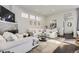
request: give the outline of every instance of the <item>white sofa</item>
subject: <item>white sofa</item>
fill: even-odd
[[[0,35],[0,49],[1,53],[2,51],[6,52],[7,51],[19,53],[22,53],[30,51],[31,49],[37,46],[39,41],[38,38],[34,37],[30,36],[32,37],[28,37],[22,38],[21,39],[21,35],[19,35],[20,37],[16,37],[18,36],[11,33],[7,33],[7,32],[3,34],[3,36]],[[6,40],[7,39],[9,40]],[[10,39],[11,39],[11,40],[10,41]],[[13,40],[12,41],[12,39],[13,39]]]
[[[46,32],[49,38],[56,38],[57,36],[57,32],[58,32],[56,28],[51,30],[48,29]]]
[[[39,31],[41,32],[37,31],[35,32],[34,35],[36,37],[44,35],[42,36],[46,35],[45,36],[52,39],[57,37],[57,31],[58,33],[57,28],[53,29],[45,29],[47,30],[43,33],[42,34],[43,30]],[[39,39],[41,39],[40,37]]]

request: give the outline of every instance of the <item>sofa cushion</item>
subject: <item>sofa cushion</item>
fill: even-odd
[[[24,40],[22,39],[28,37],[28,34],[26,33],[17,33],[16,35],[19,41],[20,40]]]
[[[6,40],[3,38],[4,37],[0,35],[0,47],[6,44]]]
[[[17,40],[16,34],[15,36],[13,33],[8,32],[4,32],[3,37],[4,37],[6,41],[12,41]]]
[[[22,40],[23,39],[23,35],[22,34],[18,34],[17,32],[16,36],[18,39],[16,40]]]
[[[4,38],[2,38],[4,37],[0,35],[0,43],[2,41],[6,42]]]

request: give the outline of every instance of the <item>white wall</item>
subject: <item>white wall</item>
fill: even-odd
[[[14,5],[10,6],[12,5],[4,5],[4,7],[8,9],[14,13],[15,15],[15,20],[18,24],[19,33],[23,33],[26,32],[27,29],[33,29],[31,30],[38,29],[39,29],[43,27],[44,25],[44,17],[42,17],[42,19],[40,21],[40,26],[38,25],[30,25],[30,20],[32,19],[27,18],[23,18],[21,15],[22,11],[23,13],[27,13],[25,10],[17,6]]]
[[[64,31],[63,30],[64,25],[63,27],[64,15],[64,14],[71,13],[72,13],[72,19],[68,21],[72,22],[72,27],[65,27],[65,31],[66,33],[73,32],[74,32],[74,37],[76,37],[77,24],[77,16],[76,9],[72,9],[74,10],[71,10],[63,12],[49,16],[47,19],[47,24],[50,24],[50,21],[56,19],[57,21],[57,28],[61,36],[62,34],[63,36]]]
[[[17,25],[18,24],[9,22],[1,21],[0,22],[0,34],[3,34],[5,31],[10,30],[17,30]]]
[[[22,12],[25,12],[26,13],[23,9],[16,6],[12,6],[13,9],[12,10],[15,14],[15,19],[18,24],[19,33],[23,33],[26,32],[27,29],[37,29],[42,28],[42,27],[44,23],[43,24],[44,21],[43,20],[44,18],[41,19],[40,23],[41,25],[40,26],[36,25],[32,24],[34,25],[30,25],[30,20],[32,19],[27,18],[23,18],[21,15]]]
[[[0,19],[0,34],[3,34],[5,31],[10,30],[16,30],[17,29],[17,25],[18,24],[9,22],[1,21]],[[12,11],[11,6],[7,5],[3,5],[4,7],[11,11],[11,9]]]
[[[63,24],[64,18],[64,14],[71,13],[72,13],[72,17],[74,17],[70,20],[72,23],[73,24],[71,28],[68,28],[68,26],[66,31],[69,32],[71,31],[72,32],[73,30],[74,34],[74,38],[76,36],[77,22],[77,17],[76,10],[75,9],[68,11],[63,12],[52,15],[48,17],[43,18],[45,17],[42,18],[44,19],[40,21],[41,25],[40,26],[36,25],[38,26],[32,25],[30,25],[29,21],[30,21],[29,17],[28,19],[21,17],[21,13],[26,11],[24,10],[23,9],[16,6],[12,6],[8,5],[9,6],[5,5],[7,6],[3,6],[9,9],[10,10],[15,13],[15,20],[18,24],[19,33],[23,33],[24,32],[28,29],[31,28],[31,29],[35,29],[36,27],[36,29],[41,28],[45,25],[49,25],[51,20],[56,19],[57,21],[57,28],[59,31],[60,35],[63,35]]]

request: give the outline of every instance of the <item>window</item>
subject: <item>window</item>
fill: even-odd
[[[23,12],[22,11],[21,16],[24,18],[28,18],[28,14]]]
[[[30,19],[35,19],[35,16],[34,15],[30,15]]]
[[[37,16],[36,15],[36,20],[39,21],[41,20],[41,17]]]

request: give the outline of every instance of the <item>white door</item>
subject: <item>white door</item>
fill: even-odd
[[[64,33],[72,33],[73,32],[72,28],[73,30],[72,25],[72,21],[70,20],[68,20],[64,22]]]

